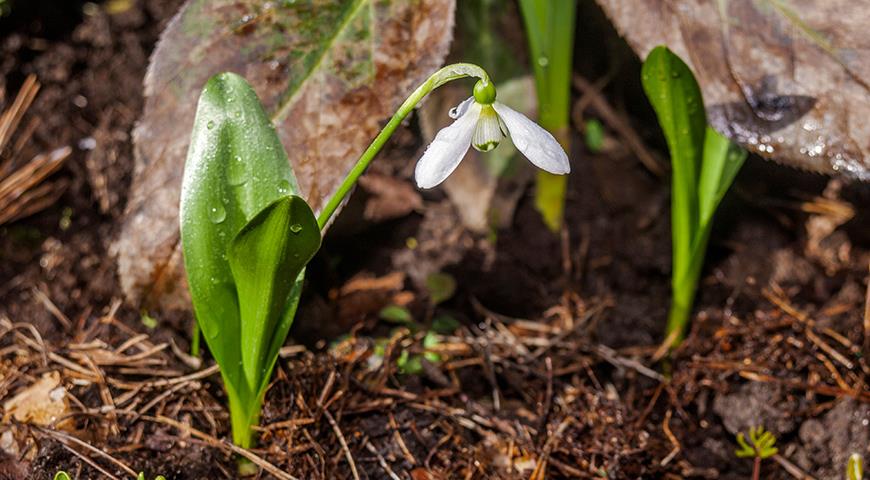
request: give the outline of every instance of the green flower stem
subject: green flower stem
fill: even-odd
[[[323,208],[318,217],[318,225],[323,229],[355,185],[358,179],[363,173],[404,119],[410,114],[420,101],[435,89],[451,81],[468,77],[477,77],[485,86],[491,84],[488,74],[479,66],[466,63],[458,63],[446,66],[434,73],[409,96],[361,156]]]
[[[566,152],[570,152],[570,90],[576,10],[576,0],[519,0],[529,42],[536,85],[540,125],[554,135]],[[567,176],[538,171],[536,183],[535,205],[550,230],[556,232],[561,228],[567,185]]]

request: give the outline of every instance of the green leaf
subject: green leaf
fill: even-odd
[[[229,262],[237,290],[241,316],[241,354],[244,371],[250,390],[258,392],[271,367],[272,359],[267,358],[273,338],[277,335],[276,330],[284,316],[285,307],[298,276],[319,248],[321,237],[315,216],[305,201],[297,196],[287,196],[279,199],[257,214],[236,236],[229,248]]]
[[[701,229],[709,225],[718,206],[743,164],[747,156],[747,152],[711,128],[707,126],[703,154],[703,160],[698,187],[699,211],[699,225]]]
[[[863,480],[863,459],[861,455],[857,453],[852,453],[849,458],[847,464],[847,480]]]
[[[439,345],[438,335],[433,331],[428,331],[424,337],[422,342],[424,350],[423,357],[428,361],[432,363],[440,362],[441,358],[439,354],[431,350],[435,347]]]
[[[588,149],[594,153],[598,153],[603,147],[605,136],[604,128],[600,121],[596,119],[590,119],[585,124],[585,142]]]
[[[446,273],[440,272],[429,274],[426,279],[426,287],[429,293],[431,304],[436,305],[448,300],[454,295],[457,286],[454,277]]]
[[[444,314],[435,317],[432,322],[432,331],[444,335],[450,335],[462,325],[456,319],[448,315]]]
[[[539,123],[557,139],[566,151],[570,153],[570,133],[569,128],[570,102],[576,4],[576,0],[520,0],[519,2],[530,47],[532,67],[534,71],[539,108]],[[536,175],[535,207],[540,212],[547,227],[554,232],[558,231],[562,223],[567,185],[567,175],[555,175],[540,171]]]
[[[240,408],[247,412],[237,418],[251,418],[253,405],[259,407],[257,390],[246,379],[240,344],[242,333],[239,298],[229,260],[229,246],[243,228],[259,213],[280,199],[298,193],[298,186],[283,148],[256,95],[244,79],[232,73],[224,73],[211,77],[200,96],[184,173],[180,204],[181,238],[189,289],[196,317],[212,354],[219,364],[235,419]],[[239,432],[234,420],[234,437],[237,443],[244,444],[250,436],[248,431]],[[284,339],[276,336],[269,339],[283,343]]]
[[[672,196],[672,230],[675,270],[688,268],[688,265],[678,264],[679,260],[689,258],[698,224],[698,199],[697,186],[700,170],[706,127],[704,108],[699,87],[690,69],[679,57],[663,46],[658,46],[650,52],[642,67],[642,82],[644,90],[656,113],[670,151],[673,173]]]
[[[411,313],[404,307],[396,305],[388,305],[379,312],[379,317],[384,320],[389,322],[398,324],[409,325],[414,323]]]

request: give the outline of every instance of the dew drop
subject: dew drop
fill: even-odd
[[[302,225],[297,223],[298,224],[293,224],[289,227],[291,232],[295,234],[297,234],[301,232],[303,228]]]
[[[227,181],[230,186],[238,186],[246,183],[248,179],[247,174],[243,160],[240,155],[235,155],[227,168]]]
[[[544,56],[540,56],[537,60],[539,66],[543,67],[547,67],[549,63],[549,61],[548,57]]]
[[[215,122],[211,120],[209,120],[206,125],[209,130],[213,129],[215,125]]]
[[[226,211],[222,205],[215,205],[209,208],[208,213],[209,218],[212,222],[216,224],[220,223],[224,221],[226,217]]]
[[[279,182],[278,187],[278,193],[282,195],[285,195],[290,193],[290,183],[288,180],[284,179]]]
[[[210,328],[206,329],[203,329],[204,332],[206,336],[209,340],[213,340],[217,338],[220,334],[220,330],[217,324],[212,324]]]

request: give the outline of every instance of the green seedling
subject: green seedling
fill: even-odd
[[[185,268],[196,319],[210,352],[219,365],[229,403],[233,442],[247,449],[254,443],[252,427],[258,423],[265,391],[280,350],[294,318],[303,285],[305,267],[320,247],[322,232],[373,159],[401,123],[432,90],[448,82],[469,77],[478,79],[471,96],[453,111],[454,123],[440,131],[417,164],[415,176],[421,189],[437,186],[456,168],[470,146],[482,151],[493,150],[506,135],[512,136],[518,149],[534,164],[553,173],[568,173],[568,157],[551,135],[529,119],[496,100],[496,89],[485,71],[474,64],[453,64],[440,69],[412,92],[345,177],[317,215],[300,194],[292,168],[279,139],[256,94],[242,77],[231,73],[218,74],[208,81],[200,96],[184,173],[180,207],[181,237]]]
[[[59,471],[53,478],[53,480],[71,480],[69,474],[64,471]],[[144,473],[140,472],[136,480],[146,480]],[[159,475],[153,479],[156,480],[166,480],[164,476]]]
[[[441,272],[436,272],[426,277],[426,288],[429,293],[430,301],[434,306],[448,300],[454,295],[457,286],[454,277],[448,274]]]
[[[642,85],[656,113],[670,151],[672,170],[671,218],[672,238],[672,297],[667,326],[667,343],[673,347],[682,340],[687,326],[704,260],[716,209],[745,160],[747,153],[708,126],[700,89],[690,69],[679,57],[662,45],[651,51],[642,67]]]
[[[752,479],[759,480],[762,460],[769,458],[777,454],[778,450],[775,446],[776,438],[771,432],[765,431],[762,426],[749,428],[749,437],[748,442],[742,432],[737,434],[736,440],[740,448],[735,451],[735,455],[740,458],[754,458],[753,474]]]
[[[576,4],[576,0],[519,0],[529,43],[536,84],[540,124],[554,135],[565,150],[570,150],[570,85],[572,68]],[[567,177],[544,172],[538,172],[535,197],[535,205],[548,227],[555,232],[561,227],[567,186]]]
[[[846,476],[847,480],[863,480],[863,459],[861,455],[857,453],[852,453],[847,461]]]

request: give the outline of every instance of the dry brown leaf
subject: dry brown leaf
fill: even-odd
[[[368,173],[358,179],[360,186],[372,196],[366,202],[364,213],[365,218],[370,221],[379,222],[403,217],[413,212],[422,209],[423,203],[421,195],[409,182],[386,175],[374,173]]]
[[[710,123],[717,129],[753,152],[795,167],[870,181],[870,76],[870,46],[866,32],[870,24],[870,2],[866,0],[596,0],[642,59],[655,46],[665,44],[690,64],[701,86]]]
[[[5,412],[3,422],[9,422],[11,417],[20,422],[44,426],[49,426],[66,415],[69,409],[66,391],[60,384],[60,375],[57,371],[45,372],[40,379],[4,403],[3,407]]]
[[[215,73],[231,70],[244,76],[252,85],[274,121],[297,176],[302,194],[315,210],[319,209],[378,131],[382,120],[390,116],[404,98],[443,62],[451,38],[455,0],[406,0],[386,3],[369,0],[316,0],[312,2],[276,2],[268,0],[189,0],[166,29],[155,52],[145,80],[146,102],[142,118],[134,133],[136,160],[132,189],[121,237],[116,243],[122,287],[135,304],[145,300],[164,307],[190,309],[182,272],[177,218],[181,178],[196,101],[206,80]]]

